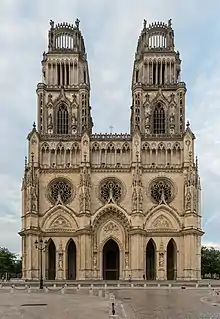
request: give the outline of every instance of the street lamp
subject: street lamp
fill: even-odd
[[[36,250],[37,248],[40,252],[40,287],[38,288],[43,289],[43,271],[42,258],[42,254],[44,250],[45,252],[47,245],[47,241],[43,242],[42,238],[40,238],[39,243],[36,239],[35,244]]]

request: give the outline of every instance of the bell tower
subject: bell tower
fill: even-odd
[[[180,81],[181,63],[179,52],[175,50],[174,43],[174,33],[170,19],[167,24],[160,22],[156,22],[148,25],[145,19],[143,28],[138,40],[133,70],[132,83],[132,96],[131,119],[131,133],[137,130],[146,137],[151,136],[179,135],[185,131],[185,94],[186,92],[185,83]]]
[[[50,20],[50,28],[48,36],[48,52],[43,52],[42,67],[42,82],[37,85],[38,105],[38,132],[43,135],[60,136],[68,135],[74,137],[80,136],[86,132],[91,135],[92,129],[92,121],[90,109],[90,85],[89,72],[86,51],[82,34],[79,28],[80,21],[77,19],[74,25],[66,23],[62,23],[55,25],[54,21]]]

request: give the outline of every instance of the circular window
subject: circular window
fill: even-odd
[[[120,181],[114,178],[106,178],[108,179],[104,179],[100,184],[100,191],[99,189],[100,197],[101,201],[106,203],[107,202],[114,202],[118,203],[121,199],[123,194],[123,189],[122,185]]]
[[[152,182],[150,186],[150,195],[153,201],[154,202],[158,204],[161,202],[166,201],[164,202],[169,203],[173,200],[174,194],[174,188],[171,181],[167,179],[157,179]]]
[[[68,204],[71,200],[73,196],[73,188],[71,184],[68,180],[64,179],[55,179],[51,181],[48,187],[48,197],[50,201],[52,204],[56,204],[60,199],[63,204]]]

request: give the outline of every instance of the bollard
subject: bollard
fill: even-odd
[[[169,284],[169,288],[173,287],[171,286],[173,285]]]
[[[53,284],[53,287],[56,288],[56,284]]]
[[[158,283],[157,287],[160,288],[160,283]]]
[[[30,295],[31,291],[31,286],[29,284],[28,288],[28,292]]]
[[[198,283],[196,283],[196,288],[198,288]]]
[[[77,286],[78,290],[79,290],[81,286],[80,285],[79,283]]]
[[[115,304],[116,303],[112,302],[112,315],[115,315]]]
[[[120,288],[120,283],[119,284],[118,282],[117,287]]]
[[[99,290],[98,295],[100,297],[104,296],[102,294],[102,290]]]
[[[48,293],[48,289],[49,288],[45,287],[44,288],[45,293]]]
[[[93,290],[94,289],[90,288],[89,293],[89,295],[93,295]]]
[[[61,292],[61,294],[64,294],[65,292],[65,287],[62,287]]]
[[[14,285],[12,285],[11,288],[10,292],[13,293],[14,293]]]

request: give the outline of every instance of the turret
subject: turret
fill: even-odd
[[[40,134],[47,135],[60,135],[79,136],[85,132],[91,134],[93,126],[90,109],[90,85],[89,72],[86,51],[83,37],[79,27],[79,20],[77,19],[74,25],[65,22],[55,25],[54,21],[50,20],[50,28],[48,36],[48,52],[43,52],[42,67],[42,82],[37,85],[38,103],[38,130]]]
[[[144,25],[138,40],[135,56],[132,79],[131,133],[138,129],[142,135],[149,136],[156,135],[154,136],[176,135],[184,133],[185,121],[185,96],[186,90],[185,83],[180,81],[180,67],[181,63],[179,51],[175,51],[174,42],[174,33],[170,19],[167,24],[161,22],[157,22],[147,25],[147,21],[144,19]]]

